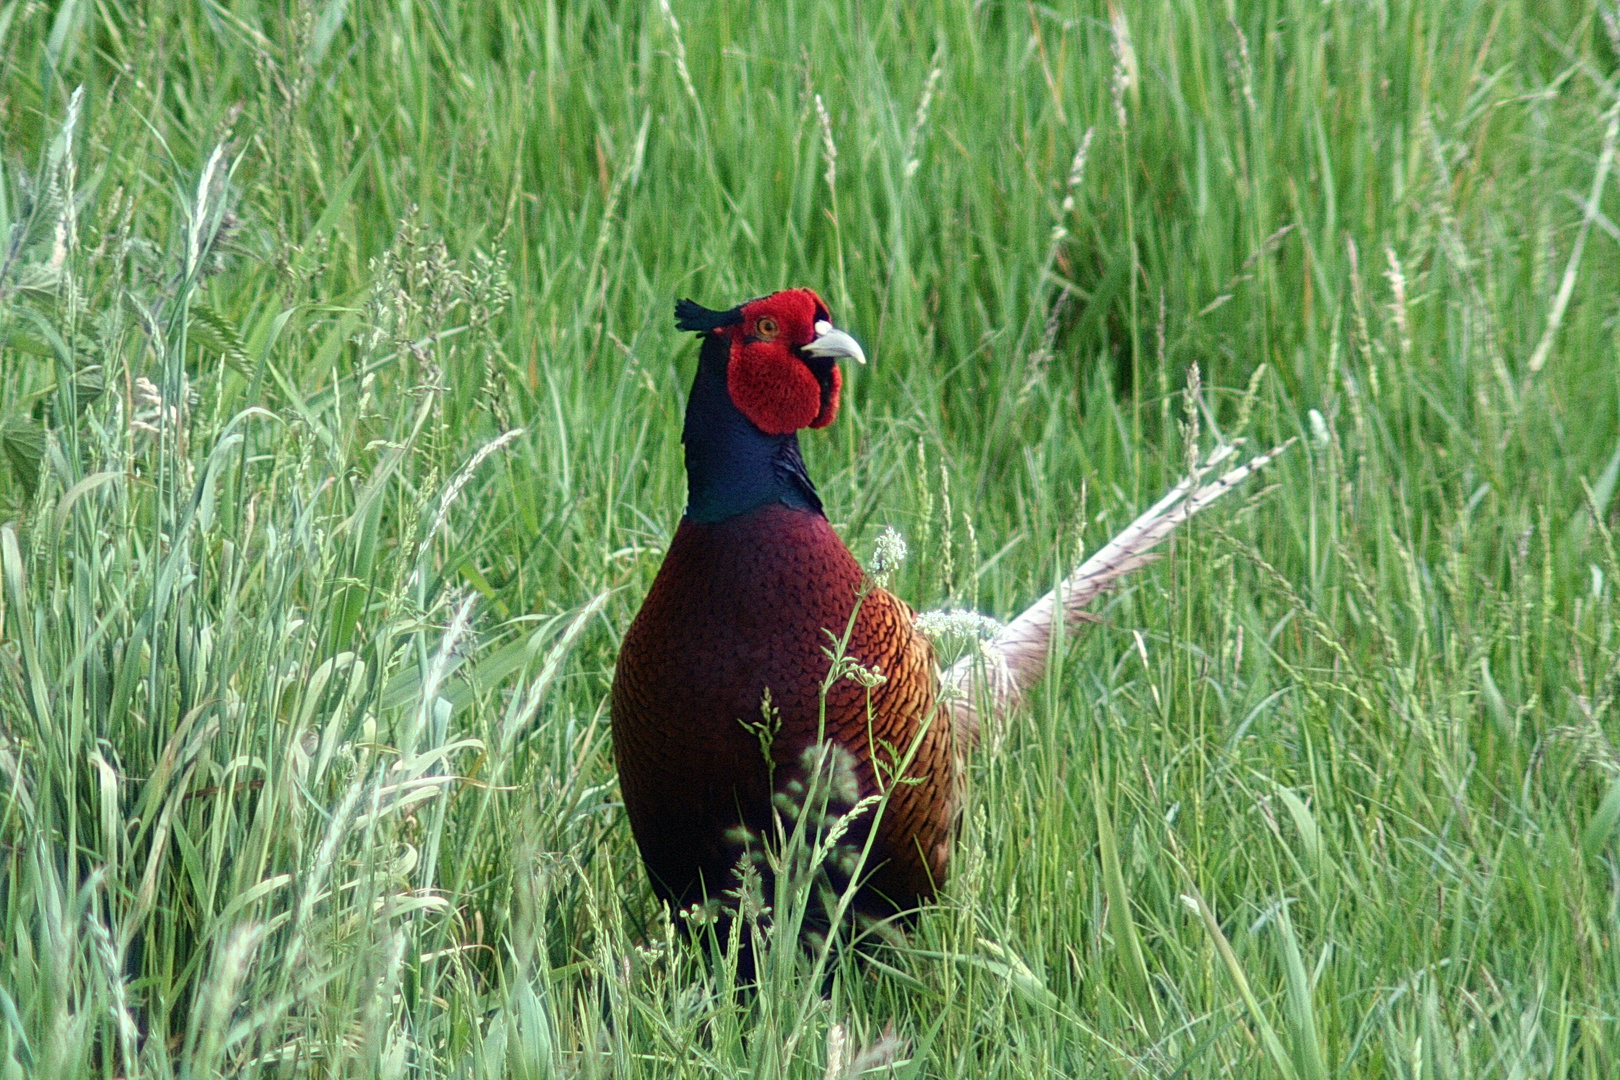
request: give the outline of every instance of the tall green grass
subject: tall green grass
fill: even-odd
[[[9,3],[0,4],[0,1067],[0,1076],[838,1076],[891,1065],[900,1076],[1608,1077],[1620,1070],[1620,776],[1614,498],[1620,473],[1620,179],[1613,175],[1620,88],[1620,16],[1610,4],[1274,1],[1118,5],[368,4]],[[839,962],[828,996],[809,956],[780,952],[760,995],[737,997],[652,901],[616,800],[604,702],[617,641],[651,579],[684,501],[678,430],[695,348],[671,327],[676,295],[717,305],[800,283],[817,287],[874,360],[850,375],[844,413],[805,447],[831,515],[859,554],[888,523],[913,549],[893,588],[921,609],[962,604],[1010,616],[1181,472],[1186,369],[1202,369],[1202,437],[1303,438],[1270,473],[1273,488],[1210,513],[1067,647],[1042,691],[976,755],[952,886],[880,963]]]

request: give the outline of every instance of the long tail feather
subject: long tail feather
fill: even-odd
[[[1220,446],[1157,503],[1089,557],[1058,586],[1014,619],[976,655],[971,652],[942,674],[942,688],[958,737],[970,745],[977,742],[980,729],[979,706],[987,705],[997,720],[1005,718],[1044,674],[1059,610],[1069,631],[1096,619],[1085,609],[1100,592],[1157,557],[1150,551],[1182,524],[1276,458],[1292,444],[1292,439],[1206,482],[1205,478],[1238,450],[1234,445]]]

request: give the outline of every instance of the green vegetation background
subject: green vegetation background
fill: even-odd
[[[1620,777],[1614,504],[1620,465],[1620,199],[1614,174],[1620,30],[1613,5],[1455,0],[1092,4],[325,3],[9,1],[0,16],[0,1076],[845,1076],[875,1064],[907,1076],[1609,1077],[1620,1074]],[[1259,483],[1194,526],[1066,651],[1052,680],[977,754],[953,883],[901,950],[839,969],[828,998],[798,951],[784,949],[757,998],[732,996],[652,903],[616,800],[604,702],[617,641],[650,581],[684,501],[678,429],[695,346],[671,327],[675,296],[720,304],[801,283],[817,287],[873,359],[850,375],[838,424],[804,441],[831,515],[861,555],[886,523],[912,544],[894,589],[922,609],[965,604],[1006,618],[1181,474],[1189,438],[1301,439]],[[1196,363],[1205,386],[1191,430],[1183,390]]]

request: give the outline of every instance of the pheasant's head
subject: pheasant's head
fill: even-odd
[[[753,300],[727,311],[711,311],[688,299],[676,303],[678,329],[714,334],[729,341],[726,383],[732,402],[759,430],[772,435],[786,435],[805,427],[823,428],[835,418],[842,378],[835,361],[841,356],[865,363],[862,347],[848,334],[833,327],[826,305],[812,289],[791,289]]]

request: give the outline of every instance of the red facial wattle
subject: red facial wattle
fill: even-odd
[[[794,288],[742,305],[740,322],[723,330],[732,339],[727,371],[727,389],[734,404],[761,432],[784,436],[805,427],[826,427],[836,416],[842,379],[835,359],[842,355],[865,361],[854,340],[832,328],[826,306],[813,291]],[[825,343],[836,339],[837,345],[830,348]]]
[[[830,409],[822,409],[822,388],[815,374],[783,345],[773,341],[748,343],[734,342],[727,374],[728,389],[735,404],[760,430],[773,435],[785,435],[807,426],[822,426],[831,421],[837,406],[837,385],[835,380]],[[832,371],[836,381],[836,366]]]
[[[829,425],[835,417],[838,409],[841,386],[841,370],[834,363],[830,369],[829,379],[826,385],[817,386],[821,392],[820,407],[816,417],[809,423],[808,427],[820,429]]]

